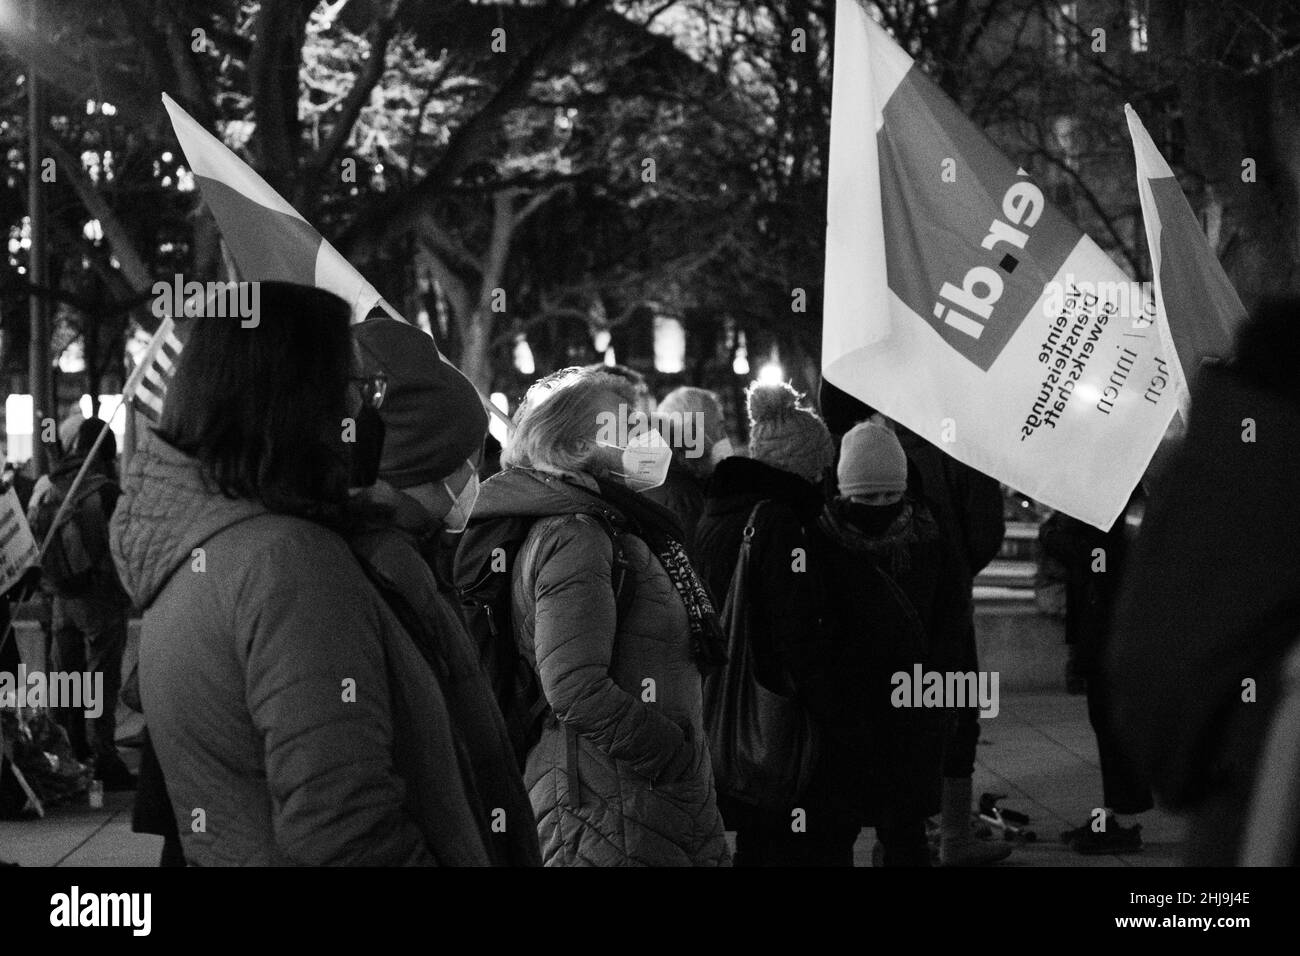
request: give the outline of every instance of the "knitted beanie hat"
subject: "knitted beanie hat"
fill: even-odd
[[[804,397],[787,383],[764,385],[754,382],[746,393],[750,427],[749,456],[768,465],[794,474],[812,483],[819,482],[834,460],[834,445],[826,425],[816,412],[804,403]]]
[[[481,453],[488,417],[476,390],[458,369],[443,360],[432,338],[417,327],[385,316],[370,319],[352,328],[366,373],[381,372],[387,376],[387,388],[378,412],[386,427],[379,476],[399,489],[444,480]]]
[[[845,434],[841,444],[841,453],[837,473],[840,494],[845,497],[880,492],[904,492],[907,486],[907,461],[905,453],[893,431],[884,425],[869,421],[858,424]]]

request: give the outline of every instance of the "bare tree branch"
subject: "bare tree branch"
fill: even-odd
[[[396,30],[396,19],[404,0],[389,0],[370,30],[370,54],[344,100],[329,136],[316,153],[308,160],[304,174],[304,182],[316,179],[331,164],[350,136],[363,109],[379,81],[383,77],[389,45]]]
[[[478,112],[454,132],[448,146],[432,170],[413,188],[385,203],[379,203],[366,215],[358,219],[343,237],[341,244],[347,248],[366,241],[376,242],[398,235],[412,228],[427,208],[485,149],[502,117],[524,99],[537,74],[548,64],[564,55],[594,17],[605,8],[604,0],[584,0],[568,12],[557,27],[522,56],[509,76]]]
[[[149,288],[152,283],[151,273],[130,238],[129,234],[116,213],[90,180],[80,161],[51,136],[45,138],[45,145],[70,182],[87,212],[99,221],[109,245],[118,261],[122,272],[131,286],[138,290]]]

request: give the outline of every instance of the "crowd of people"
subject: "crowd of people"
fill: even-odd
[[[497,468],[483,459],[487,418],[477,393],[421,330],[382,315],[351,326],[347,304],[320,289],[264,282],[259,326],[214,320],[194,322],[156,431],[142,437],[118,486],[107,442],[94,488],[110,548],[97,589],[56,604],[56,664],[119,671],[129,606],[143,613],[137,687],[127,688],[146,719],[135,828],[164,836],[164,865],[434,865],[851,866],[862,828],[875,828],[877,866],[982,866],[1007,857],[1010,844],[978,839],[971,822],[979,705],[906,708],[891,702],[897,672],[977,672],[973,580],[998,553],[1004,533],[1001,487],[827,382],[815,406],[788,384],[751,384],[744,454],[713,392],[681,387],[654,404],[636,372],[607,366],[567,368],[537,381],[522,398]],[[1242,838],[1223,818],[1250,796],[1268,709],[1231,707],[1242,673],[1267,683],[1300,629],[1295,440],[1300,437],[1300,374],[1273,352],[1294,303],[1265,307],[1242,335],[1238,358],[1199,382],[1188,434],[1148,486],[1144,531],[1131,547],[1123,520],[1107,534],[1061,517],[1043,528],[1043,545],[1069,568],[1070,637],[1098,739],[1108,824],[1064,835],[1080,852],[1137,849],[1139,828],[1118,822],[1153,806],[1153,792],[1204,820],[1196,846],[1223,862]],[[69,736],[111,788],[137,786],[113,748],[112,706]],[[1275,430],[1266,454],[1224,453],[1224,429],[1247,413]],[[31,513],[92,448],[99,425],[84,425],[66,462],[32,494]],[[1171,560],[1197,569],[1194,594],[1169,581]],[[1231,485],[1260,507],[1227,509],[1212,492]],[[1097,575],[1079,561],[1100,548],[1112,562]],[[1217,694],[1185,710],[1196,687]]]

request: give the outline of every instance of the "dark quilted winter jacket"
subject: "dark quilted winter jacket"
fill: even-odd
[[[701,676],[691,656],[687,613],[663,567],[642,541],[629,533],[621,536],[629,565],[625,587],[633,589],[619,617],[612,583],[613,545],[596,514],[620,525],[623,517],[599,496],[559,477],[513,468],[485,482],[473,516],[477,519],[514,515],[537,516],[513,570],[514,622],[534,650],[544,693],[554,712],[528,758],[525,772],[545,865],[652,866],[714,866],[729,863],[703,728]]]
[[[307,520],[270,513],[256,502],[229,499],[205,487],[195,461],[155,437],[134,454],[111,526],[113,554],[124,585],[144,612],[140,652],[140,696],[174,807],[187,861],[200,865],[486,865],[489,860],[457,761],[442,690],[429,667],[363,574],[342,538]]]

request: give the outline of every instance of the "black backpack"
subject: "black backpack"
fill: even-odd
[[[87,476],[68,506],[41,562],[42,576],[60,596],[75,597],[87,593],[96,582],[109,561],[109,512],[104,503],[102,493],[106,489],[118,490],[116,484],[103,475],[92,474]],[[38,544],[43,544],[72,483],[75,473],[70,473],[52,482],[34,510],[31,529]]]
[[[448,582],[461,611],[462,619],[478,650],[480,666],[488,680],[501,711],[521,770],[532,747],[540,738],[549,709],[536,667],[534,649],[515,625],[512,603],[513,571],[522,548],[538,516],[506,516],[471,521],[465,531],[448,542],[449,559],[440,570],[439,577]],[[608,533],[613,547],[612,582],[619,620],[623,620],[632,592],[622,534],[605,516],[589,515]]]

